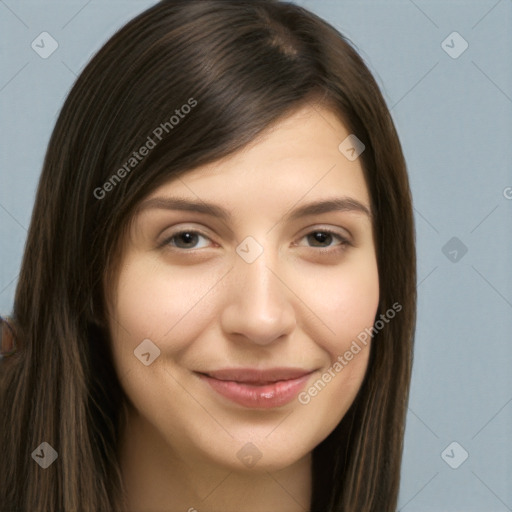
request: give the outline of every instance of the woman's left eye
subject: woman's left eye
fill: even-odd
[[[346,238],[341,235],[330,230],[322,229],[318,229],[320,230],[315,230],[302,237],[302,239],[306,239],[313,245],[309,245],[309,247],[314,247],[322,249],[330,249],[339,246],[342,248],[345,246],[350,245],[350,243]],[[337,244],[331,244],[336,239],[340,242]]]

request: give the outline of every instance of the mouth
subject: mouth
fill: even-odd
[[[265,409],[279,407],[291,402],[304,387],[310,377],[316,370],[311,370],[296,368],[275,368],[263,370],[248,368],[239,368],[235,369],[226,369],[207,372],[196,372],[203,381],[218,394],[243,407]]]

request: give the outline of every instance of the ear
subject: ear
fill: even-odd
[[[16,352],[17,348],[15,331],[12,320],[4,318],[0,316],[0,356],[5,357],[11,355]]]

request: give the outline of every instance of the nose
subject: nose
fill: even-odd
[[[234,267],[228,275],[227,287],[225,291],[227,298],[220,316],[222,329],[228,337],[241,337],[252,343],[260,345],[267,345],[280,338],[292,333],[296,325],[296,317],[292,302],[293,293],[287,285],[286,280],[279,272],[264,251],[254,262],[248,263],[237,255],[235,259]]]

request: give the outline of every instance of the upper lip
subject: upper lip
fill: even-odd
[[[215,379],[226,381],[233,381],[241,383],[260,384],[273,383],[273,382],[296,379],[309,374],[315,370],[288,367],[284,368],[279,368],[260,369],[250,368],[242,368],[222,369],[205,372],[198,372]]]

